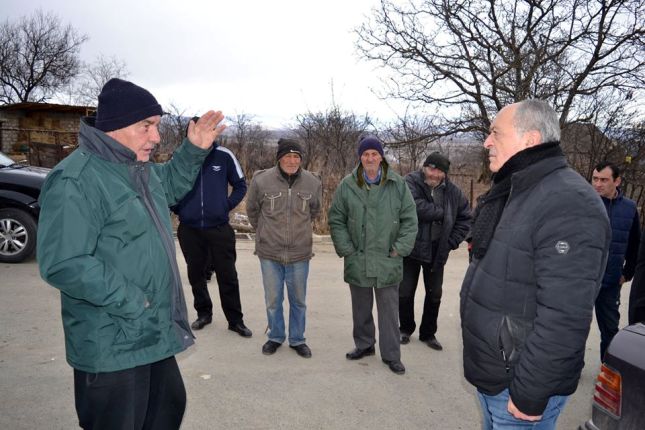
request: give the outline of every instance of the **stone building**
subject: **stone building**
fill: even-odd
[[[65,105],[27,102],[0,106],[0,150],[16,159],[25,159],[29,164],[47,167],[51,167],[63,158],[76,147],[80,118],[95,111],[95,107]]]

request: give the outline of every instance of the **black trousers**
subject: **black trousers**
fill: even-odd
[[[614,336],[617,334],[620,320],[620,314],[619,312],[621,285],[613,285],[611,286],[601,286],[600,290],[595,302],[595,310],[597,323],[601,334],[600,353],[600,357],[602,362],[605,353]]]
[[[206,272],[211,266],[214,270],[218,284],[221,307],[229,324],[236,324],[243,321],[238,278],[235,266],[236,259],[235,232],[228,223],[213,228],[203,229],[198,229],[182,224],[178,228],[178,238],[187,266],[189,281],[191,285],[194,299],[194,307],[199,317],[212,317],[212,301],[207,287]]]
[[[80,426],[86,430],[138,430],[142,429],[161,430],[175,430],[180,428],[186,405],[186,393],[183,381],[175,358],[171,357],[158,362],[120,371],[100,373],[90,373],[74,369],[75,404]]]
[[[400,285],[399,292],[399,308],[400,332],[410,335],[415,331],[416,327],[414,312],[414,300],[420,272],[423,268],[423,277],[425,289],[425,296],[422,319],[419,329],[419,339],[424,341],[432,337],[436,334],[438,317],[442,293],[442,287],[444,270],[443,266],[435,271],[431,271],[431,263],[424,263],[418,260],[407,257],[403,259],[403,279]]]

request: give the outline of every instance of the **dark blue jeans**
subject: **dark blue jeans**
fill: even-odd
[[[601,334],[600,357],[602,362],[605,353],[613,337],[617,334],[620,318],[619,308],[620,304],[620,295],[621,285],[607,286],[603,285],[596,299],[595,304],[596,319]]]

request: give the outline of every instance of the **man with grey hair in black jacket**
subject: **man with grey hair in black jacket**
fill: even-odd
[[[587,181],[569,167],[559,144],[560,130],[557,114],[547,103],[537,100],[527,100],[504,107],[492,123],[484,146],[489,152],[490,169],[494,173],[492,188],[479,199],[471,231],[473,257],[462,285],[460,310],[462,325],[464,370],[466,379],[476,387],[483,412],[484,429],[513,429],[530,425],[539,429],[554,429],[558,417],[568,398],[576,389],[584,362],[585,346],[590,327],[594,302],[603,276],[611,235],[607,214],[600,199]]]

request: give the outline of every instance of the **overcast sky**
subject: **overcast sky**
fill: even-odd
[[[62,20],[90,37],[82,47],[81,56],[84,61],[92,61],[97,55],[114,56],[124,61],[130,73],[129,79],[151,91],[165,107],[171,103],[186,110],[187,114],[201,113],[210,108],[222,109],[226,115],[245,113],[254,115],[268,126],[290,125],[296,114],[327,109],[331,105],[333,84],[335,102],[345,109],[385,120],[396,116],[404,108],[400,103],[380,100],[372,91],[381,87],[379,79],[384,73],[373,63],[367,63],[356,55],[354,29],[367,19],[379,0],[328,0],[324,1],[288,0],[168,1],[124,0],[0,0],[2,18],[13,19],[31,13],[38,8],[56,13]]]

